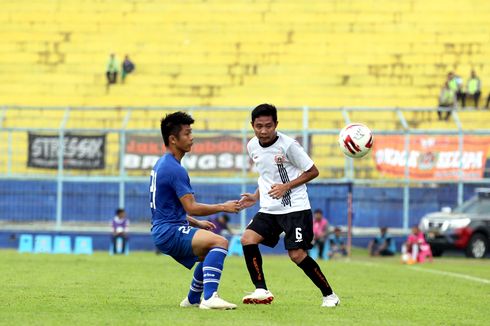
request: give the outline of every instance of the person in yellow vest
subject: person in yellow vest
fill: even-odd
[[[115,84],[117,80],[117,75],[119,71],[119,64],[117,59],[114,53],[111,53],[106,67],[107,87],[111,84]]]
[[[457,99],[456,92],[450,86],[450,82],[447,80],[441,90],[439,98],[439,107],[437,112],[439,120],[443,120],[447,121],[451,113],[452,109],[456,108]],[[445,115],[443,119],[443,114]]]
[[[472,69],[471,74],[471,75],[467,83],[466,91],[466,95],[472,97],[474,101],[475,107],[476,108],[478,108],[478,105],[481,93],[481,84],[480,80],[476,74],[477,73],[473,70]]]
[[[447,79],[449,88],[455,93],[456,97],[457,100],[455,104],[457,104],[461,99],[462,107],[465,107],[465,94],[463,90],[463,81],[461,77],[456,75],[454,72],[449,72],[448,75]]]

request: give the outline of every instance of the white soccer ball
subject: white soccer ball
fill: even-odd
[[[343,128],[340,132],[338,141],[341,149],[346,156],[353,158],[359,158],[363,157],[368,154],[372,147],[373,143],[373,138],[372,133],[370,129],[364,125],[360,123],[351,123]]]

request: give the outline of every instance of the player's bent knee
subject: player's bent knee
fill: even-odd
[[[219,236],[218,236],[214,242],[214,243],[213,247],[218,247],[226,249],[228,249],[228,240],[226,238]]]
[[[304,250],[298,249],[294,250],[287,251],[291,260],[297,264],[299,264],[305,257],[306,259],[307,254]]]
[[[260,241],[260,239],[257,239],[257,238],[254,233],[247,230],[246,230],[242,236],[241,238],[241,242],[242,246],[254,244],[258,244]]]

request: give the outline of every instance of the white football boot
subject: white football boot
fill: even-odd
[[[212,296],[208,299],[206,300],[202,300],[199,306],[200,309],[216,309],[227,310],[234,309],[238,306],[234,305],[236,304],[230,303],[220,298],[217,292],[214,292]]]
[[[274,298],[273,294],[269,291],[261,288],[257,288],[255,291],[250,294],[243,297],[242,302],[245,304],[271,304]]]
[[[186,308],[195,307],[196,307],[196,308],[200,306],[200,304],[198,303],[191,304],[188,299],[188,297],[185,297],[180,304],[180,307]]]
[[[323,302],[321,306],[324,307],[335,307],[340,304],[340,300],[338,297],[335,293],[332,293],[332,294],[325,297],[323,297]]]

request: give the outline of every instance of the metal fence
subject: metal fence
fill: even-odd
[[[111,197],[111,208],[116,198],[118,207],[126,207],[128,203],[128,190],[138,183],[137,200],[148,204],[141,190],[142,185],[148,182],[151,166],[163,151],[159,127],[160,119],[166,113],[181,110],[189,112],[196,120],[194,127],[195,146],[183,162],[190,174],[192,183],[199,185],[233,185],[243,192],[256,184],[256,175],[246,153],[246,142],[254,135],[250,123],[250,108],[87,108],[3,107],[0,111],[0,159],[1,211],[0,220],[17,222],[29,214],[33,220],[42,205],[42,196],[51,203],[38,219],[55,220],[58,228],[66,221],[76,220],[74,213],[67,210],[65,204],[84,199],[83,191],[76,196],[75,185],[89,185],[87,192],[99,185],[102,192]],[[398,187],[403,189],[403,228],[408,228],[411,210],[410,188],[436,187],[440,183],[458,188],[454,202],[459,204],[465,199],[465,185],[490,184],[487,154],[490,132],[485,126],[490,115],[476,110],[453,111],[449,121],[439,121],[434,108],[303,108],[278,109],[279,130],[296,138],[310,154],[320,171],[320,177],[314,180],[314,184],[378,187]],[[338,148],[337,135],[344,125],[353,121],[365,123],[373,130],[375,141],[373,153],[366,158],[354,160],[343,156]],[[29,197],[29,190],[36,188],[41,197]],[[242,212],[240,223],[244,226],[248,216]],[[67,196],[67,190],[72,188],[73,198]],[[218,194],[215,199],[227,198]],[[97,214],[87,210],[86,215]]]

